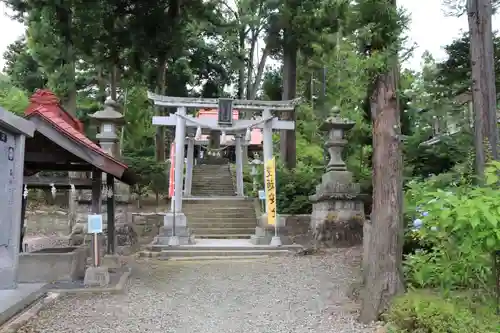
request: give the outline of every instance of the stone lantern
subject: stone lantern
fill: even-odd
[[[118,159],[120,159],[118,130],[125,122],[123,114],[119,111],[122,107],[116,102],[108,97],[104,104],[104,109],[89,115],[92,123],[98,126],[99,132],[96,137],[102,149],[110,155]],[[119,181],[115,186],[115,189],[110,190],[116,193],[116,199],[120,199],[122,201],[128,202],[129,198],[129,187]]]
[[[104,104],[104,109],[96,112],[90,115],[91,121],[95,124],[99,126],[99,132],[96,136],[101,146],[101,148],[114,157],[119,158],[119,150],[118,143],[119,139],[117,134],[119,127],[123,125],[125,122],[123,114],[119,112],[121,106],[110,98],[107,98]]]
[[[258,183],[257,179],[258,175],[259,177],[258,166],[263,164],[263,163],[259,158],[258,154],[256,152],[254,155],[254,159],[248,163],[252,166],[250,174],[252,176],[253,184],[253,192],[256,193],[257,193],[258,189],[257,188]]]
[[[356,123],[341,117],[337,114],[329,118],[321,125],[320,130],[327,132],[328,136],[325,145],[329,155],[329,160],[320,184],[316,186],[316,193],[309,198],[313,205],[313,209],[311,217],[311,228],[317,240],[331,246],[350,246],[362,243],[364,217],[364,205],[359,185],[353,181],[352,172],[348,171],[342,157],[342,152],[347,143],[345,135]]]

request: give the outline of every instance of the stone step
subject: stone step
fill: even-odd
[[[227,220],[229,219],[235,222],[242,220],[255,219],[255,210],[251,209],[244,208],[232,210],[221,210],[213,209],[206,207],[208,208],[202,209],[203,208],[198,209],[184,208],[183,211],[190,219],[194,219],[198,220],[200,219],[209,221],[220,220],[222,219]]]
[[[234,187],[233,183],[224,183],[217,181],[214,181],[210,182],[203,183],[199,182],[193,182],[192,189],[229,189],[233,190],[235,188]]]
[[[249,236],[255,232],[255,227],[245,227],[247,228],[233,227],[229,228],[217,227],[213,228],[209,227],[194,227],[189,223],[188,226],[195,236],[199,234],[202,235],[219,235],[223,234],[227,236],[248,234]]]
[[[219,248],[217,249],[205,249],[201,250],[197,249],[183,249],[161,250],[160,258],[188,257],[244,257],[271,256],[290,255],[294,253],[286,249],[269,249],[265,248],[259,249],[229,249]]]
[[[191,188],[191,192],[197,192],[195,191],[205,192],[209,191],[216,192],[236,192],[236,189],[232,186],[207,185],[205,186],[194,186]]]
[[[269,255],[247,255],[225,256],[227,255],[221,256],[199,256],[183,257],[185,256],[179,257],[164,257],[160,255],[159,258],[162,259],[167,259],[171,261],[180,262],[186,262],[209,261],[217,261],[244,262],[266,259],[270,257]]]
[[[250,228],[255,231],[257,224],[255,220],[249,219],[243,222],[234,222],[229,219],[225,220],[221,220],[210,222],[200,219],[194,219],[188,216],[188,227],[191,229],[214,228],[220,228],[224,229],[229,228]]]
[[[249,199],[245,197],[221,196],[213,198],[207,198],[195,197],[193,194],[193,197],[187,197],[183,198],[184,205],[197,205],[208,204],[212,205],[232,207],[236,205],[253,205],[254,199]]]
[[[213,180],[207,181],[206,180],[200,181],[193,180],[192,187],[193,188],[202,188],[206,187],[223,188],[234,188],[234,186],[233,182],[229,182],[217,180]]]
[[[255,210],[252,208],[242,207],[238,209],[233,209],[231,210],[222,208],[212,207],[199,207],[201,208],[184,207],[183,210],[184,213],[193,217],[221,218],[225,218],[224,217],[237,219],[242,218],[255,218]]]
[[[203,251],[220,250],[225,252],[230,251],[239,251],[243,250],[247,251],[272,250],[281,250],[298,251],[304,248],[300,245],[296,244],[279,246],[259,245],[253,245],[247,240],[210,239],[212,240],[205,240],[197,241],[197,244],[189,245],[184,245],[174,246],[154,244],[149,244],[144,247],[147,251],[159,252],[164,250],[187,251],[195,250],[196,251]]]
[[[201,197],[218,197],[222,195],[227,196],[236,196],[236,193],[219,191],[206,192],[198,191],[193,191],[192,194]]]
[[[250,239],[253,234],[254,236],[254,232],[250,233],[252,234],[199,234],[193,233],[194,237],[200,239]]]

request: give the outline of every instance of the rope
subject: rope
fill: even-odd
[[[228,148],[230,146],[228,145],[227,145],[221,148],[216,149],[214,148],[209,148],[202,145],[199,146],[208,152],[213,152],[211,151],[219,152],[224,150]]]

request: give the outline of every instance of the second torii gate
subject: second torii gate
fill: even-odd
[[[196,129],[198,135],[202,131],[219,131],[236,136],[236,161],[237,195],[243,196],[243,173],[242,140],[243,134],[248,133],[253,128],[261,128],[263,133],[263,153],[264,161],[270,160],[273,156],[273,145],[272,130],[295,130],[295,122],[280,120],[272,115],[272,111],[281,112],[293,112],[299,100],[281,101],[267,101],[245,100],[189,98],[164,96],[148,92],[148,98],[153,101],[156,106],[177,108],[177,112],[169,116],[155,116],[152,121],[153,125],[166,126],[175,126],[175,154],[182,157],[175,159],[175,184],[183,184],[184,156],[184,149],[186,137],[186,128],[191,129],[188,144],[188,156],[186,172],[185,194],[190,195],[191,191],[194,148],[194,143],[192,129]],[[155,241],[160,245],[171,245],[188,244],[193,241],[189,234],[186,217],[182,211],[183,186],[175,186],[174,195],[174,210],[166,214],[163,227]],[[186,115],[186,108],[219,108],[219,119],[199,119]],[[243,111],[262,112],[262,118],[257,120],[233,120],[233,108]],[[175,235],[171,232],[175,222]]]

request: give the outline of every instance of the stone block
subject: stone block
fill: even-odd
[[[110,284],[110,276],[108,267],[104,266],[94,267],[92,266],[87,268],[85,272],[84,283],[85,286],[95,286],[104,287]]]
[[[159,233],[157,237],[155,237],[154,243],[160,245],[188,245],[194,243],[194,238],[191,234],[187,226],[187,219],[184,213],[176,213],[174,217],[173,213],[167,213],[164,217],[164,225],[160,228]],[[172,239],[173,235],[176,237]]]
[[[101,261],[102,265],[109,268],[110,269],[117,269],[121,267],[121,264],[118,255],[108,254],[105,255],[104,255]]]
[[[258,226],[256,227],[255,234],[251,236],[250,241],[253,245],[270,245],[272,241],[275,236],[275,231],[274,226],[269,226],[269,225],[265,228]],[[282,245],[289,245],[293,243],[288,235],[284,231],[284,227],[278,229],[278,236],[280,240]]]
[[[33,252],[19,254],[18,282],[23,283],[37,283],[70,280],[78,280],[83,278],[85,274],[85,270],[88,248],[85,246],[81,247],[48,248]]]
[[[273,225],[269,225],[268,222],[267,215],[268,214],[264,213],[260,216],[258,223],[259,221],[259,226],[264,228],[266,229],[275,228],[275,226]],[[278,215],[276,220],[277,226],[278,228],[282,228],[286,227],[286,218],[282,216]]]

